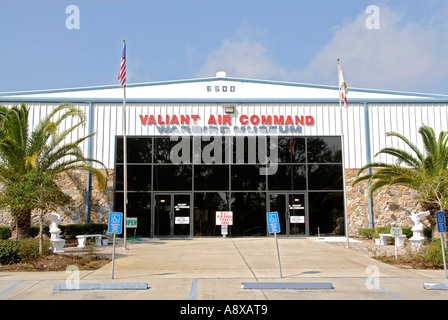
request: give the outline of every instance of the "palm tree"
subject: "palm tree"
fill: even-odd
[[[15,182],[15,177],[27,174],[32,171],[44,173],[50,173],[54,177],[63,172],[74,169],[82,169],[89,170],[97,179],[101,188],[105,189],[106,179],[103,173],[89,164],[94,162],[102,164],[96,160],[85,158],[79,145],[93,134],[82,137],[72,142],[69,139],[70,134],[80,126],[85,124],[85,116],[82,111],[68,104],[63,104],[56,108],[40,121],[34,129],[29,134],[30,126],[28,117],[29,109],[23,104],[19,107],[15,106],[8,108],[0,106],[0,182],[7,187]],[[31,209],[16,212],[12,212],[11,230],[14,237],[20,239],[28,236],[28,231],[31,220]],[[74,125],[63,131],[59,132],[58,127],[66,120],[71,120]]]
[[[383,154],[390,155],[396,158],[395,164],[391,164],[380,162],[371,163],[361,168],[358,174],[360,177],[355,180],[353,185],[366,180],[370,182],[369,193],[371,195],[376,191],[384,187],[390,188],[395,185],[407,187],[416,191],[422,196],[421,203],[428,209],[433,209],[443,210],[443,208],[434,208],[434,201],[429,201],[428,196],[428,182],[433,186],[436,184],[430,182],[435,178],[447,174],[448,164],[448,132],[443,131],[437,136],[432,128],[424,125],[418,131],[422,138],[424,146],[424,152],[420,151],[417,146],[402,135],[395,132],[389,132],[386,136],[396,137],[403,141],[407,146],[411,152],[394,148],[385,148],[379,151],[376,155]],[[437,188],[432,188],[432,192],[436,193],[441,196],[447,192],[440,187],[444,184],[439,184]],[[375,169],[373,171],[361,176],[367,169]],[[434,194],[435,199],[440,197]],[[430,221],[433,226],[433,221]]]

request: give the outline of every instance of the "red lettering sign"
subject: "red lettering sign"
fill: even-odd
[[[216,225],[233,225],[233,212],[231,211],[216,211]]]
[[[240,123],[243,124],[247,124],[248,122],[248,116],[246,115],[241,115],[240,118]]]
[[[306,126],[314,125],[315,121],[314,117],[310,115],[293,115],[295,116],[287,115],[288,116],[280,115],[253,115],[249,116],[244,114],[239,117],[240,124],[245,125],[251,124],[252,125],[308,125]],[[140,120],[142,125],[190,125],[190,119],[194,120],[192,124],[196,124],[198,119],[200,119],[200,115],[139,115]],[[230,115],[226,114],[224,115],[210,115],[207,124],[212,125],[232,125],[232,119]]]

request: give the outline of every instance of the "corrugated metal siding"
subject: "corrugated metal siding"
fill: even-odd
[[[390,147],[405,148],[404,144],[393,138],[386,138],[386,133],[392,131],[401,133],[414,143],[423,148],[418,130],[421,125],[425,124],[434,128],[436,132],[447,129],[448,104],[440,103],[368,103],[369,112],[370,141],[372,161],[392,162],[394,158],[383,156],[373,157],[381,148]],[[312,126],[303,126],[301,135],[308,136],[341,135],[339,104],[329,103],[297,103],[293,104],[283,103],[241,103],[236,105],[236,112],[232,116],[232,126],[241,126],[237,118],[243,114],[248,115],[284,115],[313,115],[315,122]],[[141,125],[140,115],[200,115],[200,120],[195,126],[209,126],[207,122],[211,115],[224,115],[224,103],[127,103],[127,132],[128,136],[137,135],[159,135],[156,125]],[[122,117],[122,103],[93,103],[93,129],[96,133],[92,140],[92,157],[102,162],[109,168],[114,168],[115,136],[123,134]],[[367,163],[366,149],[367,145],[365,133],[364,104],[350,104],[348,108],[343,108],[344,131],[345,141],[345,168],[359,168]],[[30,108],[30,122],[33,127],[46,115],[60,103],[26,103]],[[70,138],[72,140],[88,134],[88,125],[77,129]],[[89,104],[85,103],[73,104],[82,109],[87,116],[89,112]],[[87,141],[82,144],[83,153],[88,154],[88,146]],[[73,124],[66,121],[61,129],[62,131]],[[4,103],[5,106],[11,106],[17,103]],[[190,126],[194,126],[192,119],[190,119]]]
[[[395,103],[393,104],[369,104],[370,129],[371,143],[372,161],[377,162],[382,162],[393,163],[394,158],[390,156],[381,155],[374,157],[382,148],[389,147],[405,149],[405,144],[397,138],[391,137],[386,137],[386,132],[396,132],[402,134],[409,140],[423,150],[423,145],[420,134],[417,132],[422,125],[427,125],[433,128],[437,135],[441,130],[447,131],[447,113],[448,105],[439,103],[429,104],[410,104],[406,103],[400,104]]]
[[[363,164],[367,162],[366,151],[365,123],[364,114],[364,106],[361,104],[350,104],[350,106],[344,110],[345,112],[344,132],[345,144],[345,168],[360,168]]]

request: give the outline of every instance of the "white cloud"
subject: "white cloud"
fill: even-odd
[[[303,76],[315,79],[321,82],[330,83],[337,71],[333,71],[331,75],[327,70],[336,70],[335,65],[336,57],[340,57],[346,81],[357,87],[364,87],[399,90],[428,90],[430,84],[436,83],[445,77],[447,68],[446,57],[446,52],[440,44],[446,37],[441,33],[435,32],[433,28],[411,23],[403,24],[401,17],[386,7],[380,9],[380,30],[370,30],[365,27],[365,21],[368,16],[364,13],[360,15],[351,23],[347,23],[334,33],[333,39],[317,54],[307,69],[303,71]]]
[[[380,7],[380,29],[367,29],[365,22],[369,15],[364,12],[360,13],[355,19],[333,29],[333,38],[314,57],[307,67],[301,70],[287,70],[269,56],[268,51],[260,42],[246,38],[232,41],[228,40],[223,41],[221,46],[210,54],[196,76],[214,76],[218,70],[226,71],[229,76],[251,78],[337,85],[337,76],[336,57],[340,58],[348,86],[370,88],[411,91],[448,93],[444,88],[448,80],[448,50],[445,44],[448,39],[446,22],[442,19],[437,20],[431,19],[429,23],[417,23],[406,21],[398,14],[387,7]]]
[[[237,77],[250,78],[270,79],[283,77],[286,72],[267,55],[266,50],[260,43],[254,40],[244,39],[235,41],[227,40],[223,41],[221,47],[211,53],[208,57],[205,63],[196,74],[196,76],[203,77],[214,76],[217,71],[226,71],[228,75]]]

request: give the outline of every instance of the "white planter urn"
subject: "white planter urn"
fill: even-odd
[[[58,225],[62,220],[62,219],[59,214],[54,213],[50,213],[49,215],[50,219],[52,222],[50,225],[49,230],[51,235],[50,240],[52,244],[53,249],[53,253],[64,253],[64,252],[63,248],[65,244],[65,240],[60,238],[60,235],[61,231]]]
[[[423,234],[423,225],[420,221],[425,217],[429,216],[430,212],[431,211],[425,211],[427,212],[422,212],[414,214],[415,213],[411,213],[411,217],[410,217],[414,223],[414,227],[412,227],[413,235],[409,240],[411,244],[411,248],[416,251],[420,250],[425,240],[425,238]]]

